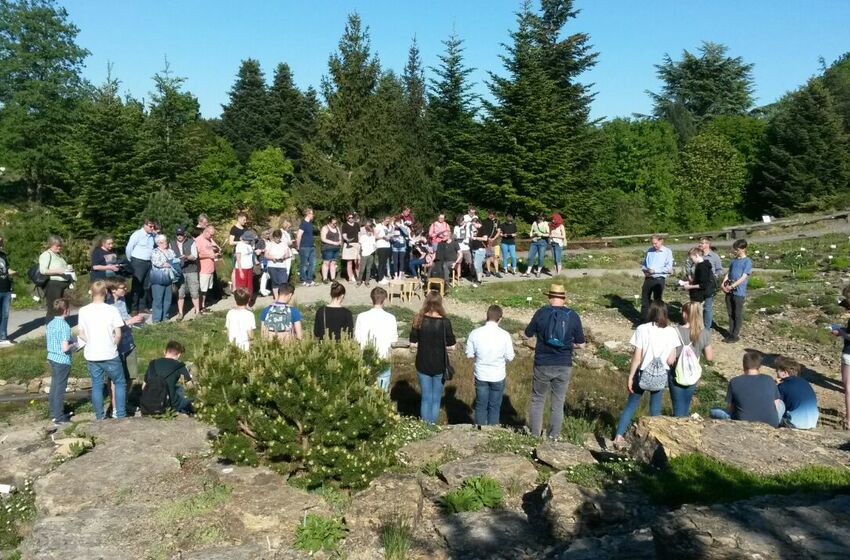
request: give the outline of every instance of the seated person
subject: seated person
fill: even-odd
[[[167,409],[188,414],[193,412],[191,400],[186,398],[183,387],[178,386],[178,381],[182,376],[187,387],[193,382],[187,367],[179,360],[184,350],[182,344],[173,340],[168,342],[165,350],[164,357],[155,359],[150,362],[146,371],[139,404],[140,409],[143,415],[150,415],[163,414]]]
[[[451,239],[448,230],[440,233],[440,240],[435,250],[433,262],[430,272],[430,277],[442,277],[447,287],[451,286],[451,272],[461,261],[462,256],[458,241]]]
[[[729,382],[727,390],[727,409],[715,408],[711,409],[710,416],[715,419],[730,419],[765,423],[777,428],[783,413],[779,391],[773,378],[759,372],[762,362],[762,354],[753,350],[747,350],[743,357],[743,364],[744,374],[734,378]]]
[[[798,429],[811,429],[816,428],[819,414],[815,392],[808,381],[799,376],[802,367],[795,360],[782,356],[778,356],[773,364],[777,372],[778,388],[785,411],[780,420],[781,425]]]

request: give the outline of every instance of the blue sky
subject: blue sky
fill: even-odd
[[[110,62],[125,91],[139,98],[148,98],[153,74],[163,68],[166,55],[174,72],[187,78],[186,87],[199,98],[204,117],[218,117],[242,58],[258,58],[269,80],[277,62],[288,62],[300,87],[318,86],[327,68],[328,55],[336,49],[348,13],[356,10],[370,29],[372,46],[384,66],[401,72],[412,37],[416,36],[426,66],[436,66],[444,39],[454,30],[465,40],[466,64],[477,69],[472,76],[478,93],[487,96],[488,71],[503,72],[499,56],[514,24],[520,0],[317,0],[311,1],[275,0],[59,0],[80,30],[77,43],[91,51],[84,76],[96,83],[103,82]],[[677,59],[683,49],[695,50],[704,39],[729,45],[731,54],[755,64],[756,104],[770,103],[818,72],[820,56],[830,62],[850,49],[850,1],[846,0],[576,0],[581,14],[568,25],[568,32],[587,32],[600,55],[597,66],[583,77],[598,93],[591,112],[596,119],[650,112],[651,104],[645,90],[658,90],[654,66],[667,52]]]

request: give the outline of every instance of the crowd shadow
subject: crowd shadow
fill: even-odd
[[[405,416],[420,416],[420,392],[412,386],[407,380],[398,380],[392,387],[390,393],[391,400],[395,402],[400,415]]]
[[[46,325],[46,321],[44,316],[41,316],[20,325],[15,331],[9,333],[9,338],[13,340],[17,339],[38,329]],[[66,318],[71,328],[76,328],[78,321],[78,315],[75,313]]]
[[[446,386],[442,401],[442,405],[446,413],[448,424],[470,424],[474,423],[473,412],[473,408],[457,396],[457,388],[453,386]]]
[[[500,424],[510,427],[520,428],[526,425],[526,420],[524,416],[521,416],[514,406],[511,399],[510,395],[504,395],[500,411]]]
[[[643,322],[639,309],[635,308],[634,303],[616,294],[605,294],[604,296],[608,301],[607,308],[612,309],[617,309],[622,316],[631,322],[632,326],[636,326]]]

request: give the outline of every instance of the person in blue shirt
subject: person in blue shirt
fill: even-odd
[[[72,363],[71,354],[76,348],[76,343],[67,320],[70,310],[68,299],[60,298],[53,302],[54,315],[46,328],[46,337],[47,359],[51,369],[51,382],[49,396],[49,409],[52,420],[55,425],[64,424],[69,421],[69,417],[64,410],[64,396],[67,385]]]
[[[653,235],[651,239],[652,244],[644,257],[641,269],[645,277],[641,295],[641,320],[646,323],[649,306],[651,301],[662,301],[666,278],[672,273],[674,264],[672,252],[669,248],[664,247],[664,238],[660,235]]]
[[[779,392],[784,408],[784,413],[780,414],[780,425],[798,429],[816,429],[819,414],[815,392],[808,381],[799,376],[802,367],[798,362],[784,356],[780,356],[775,359],[774,364],[777,374]]]
[[[306,208],[304,212],[304,217],[297,231],[295,244],[299,255],[299,271],[300,279],[303,285],[308,286],[317,285],[314,281],[315,265],[315,252],[313,223],[314,213],[311,208]]]
[[[149,277],[151,269],[151,256],[155,246],[156,224],[153,219],[147,218],[140,229],[133,233],[126,244],[125,255],[130,261],[133,272],[133,280],[131,289],[129,310],[131,314],[137,314],[150,308],[151,301]]]
[[[731,261],[728,271],[723,280],[721,289],[725,293],[726,307],[730,322],[729,335],[723,342],[732,343],[739,341],[740,333],[742,327],[744,303],[747,292],[748,280],[752,273],[753,265],[752,260],[746,256],[747,240],[741,239],[734,242],[733,247],[735,258]]]

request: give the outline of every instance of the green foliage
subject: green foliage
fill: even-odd
[[[643,487],[654,501],[673,507],[683,504],[705,504],[736,501],[761,495],[772,494],[786,495],[805,492],[820,492],[829,493],[847,491],[850,486],[850,469],[815,465],[807,466],[797,470],[774,475],[759,475],[700,454],[688,454],[671,459],[667,468],[643,480]]]
[[[486,443],[480,446],[480,451],[490,453],[513,453],[518,455],[529,456],[533,454],[533,450],[539,443],[539,439],[533,436],[518,431],[498,430],[490,434]]]
[[[220,220],[232,217],[234,209],[244,203],[244,178],[242,174],[242,167],[233,148],[224,138],[215,137],[208,148],[206,154],[199,164],[197,170],[199,188],[194,194],[191,203],[193,213],[205,212],[213,220]]]
[[[205,485],[204,490],[198,494],[184,497],[163,505],[154,514],[155,518],[162,523],[171,524],[187,520],[202,515],[219,507],[229,499],[231,488],[222,484],[210,483]]]
[[[394,407],[384,392],[375,387],[374,378],[385,365],[372,351],[362,352],[358,344],[351,340],[332,343],[309,340],[298,344],[280,344],[274,341],[256,340],[249,354],[230,346],[216,351],[211,346],[196,360],[204,380],[198,395],[200,417],[218,426],[220,433],[213,447],[225,459],[244,464],[268,463],[281,472],[304,477],[306,487],[318,487],[325,483],[334,483],[344,488],[364,486],[393,462],[398,440],[392,437],[398,418]]]
[[[36,513],[35,500],[35,494],[30,481],[26,481],[23,487],[5,497],[0,496],[0,551],[16,547],[23,538],[24,526],[35,518]]]
[[[621,457],[609,461],[591,464],[582,464],[567,468],[564,475],[569,481],[583,487],[599,489],[617,487],[632,482],[646,468],[630,459]]]
[[[828,260],[828,269],[835,271],[844,271],[850,268],[850,258],[843,256],[839,256],[832,259]]]
[[[824,70],[821,80],[833,99],[835,110],[842,120],[845,133],[850,137],[850,51],[839,57],[836,61]]]
[[[264,78],[259,61],[249,58],[241,62],[236,81],[229,92],[229,102],[223,106],[219,129],[222,136],[230,142],[240,161],[246,162],[252,153],[266,147],[268,140],[269,116],[269,101]]]
[[[283,152],[280,148],[270,146],[264,149],[252,153],[248,162],[246,169],[247,184],[264,208],[273,211],[279,211],[287,207],[289,196],[288,189],[293,176],[293,164],[285,158]]]
[[[345,535],[345,528],[341,521],[312,513],[308,513],[296,530],[294,544],[295,548],[312,552],[317,552],[322,550],[333,551]]]
[[[500,483],[491,477],[481,475],[466,478],[459,489],[447,493],[439,499],[440,505],[450,514],[468,511],[477,511],[485,507],[490,508],[497,508],[503,504],[503,493]]]
[[[313,139],[316,131],[316,120],[319,109],[319,105],[315,91],[311,88],[304,94],[295,86],[292,73],[288,65],[284,63],[279,63],[275,70],[273,82],[268,94],[269,104],[268,111],[269,125],[269,143],[282,149],[286,158],[298,163],[301,159],[302,147],[304,143]]]
[[[405,519],[397,519],[389,522],[382,527],[382,543],[384,550],[386,560],[405,560],[411,544],[412,536],[412,529],[410,523]]]
[[[748,279],[747,287],[748,285],[748,290],[755,290],[764,288],[767,286],[767,282],[765,278],[760,276],[753,276]]]
[[[150,195],[147,205],[143,212],[144,219],[152,218],[160,225],[162,233],[172,240],[175,229],[178,225],[186,226],[193,225],[181,202],[169,193],[169,191],[163,189]]]

